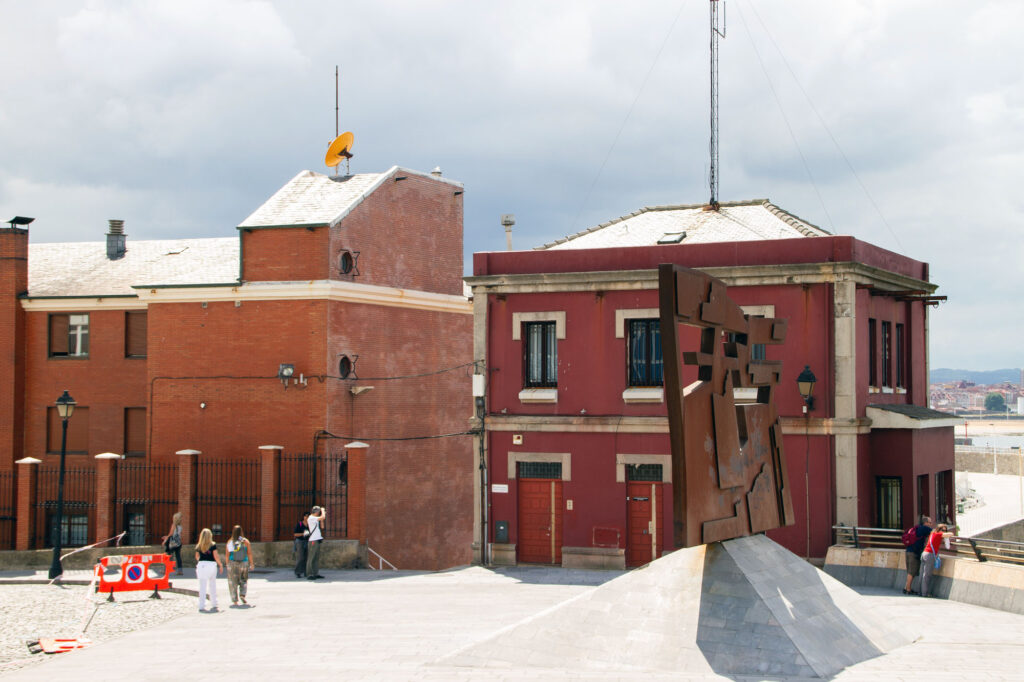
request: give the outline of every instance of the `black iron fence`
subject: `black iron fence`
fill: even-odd
[[[131,546],[159,544],[161,537],[167,533],[178,504],[178,473],[176,464],[152,464],[144,462],[121,461],[117,463],[114,501],[115,515],[115,532],[128,531],[122,543]]]
[[[205,528],[211,528],[215,541],[223,541],[229,538],[233,525],[240,525],[246,534],[256,535],[258,531],[260,500],[260,462],[256,460],[200,460],[198,464],[196,506],[196,533]]]
[[[961,556],[975,559],[981,562],[990,561],[1020,565],[1024,565],[1024,543],[987,539],[963,537],[946,534],[943,539],[949,539],[951,547],[947,550],[944,546],[939,550],[942,555]],[[901,539],[903,531],[898,529],[883,529],[866,527],[834,526],[835,544],[859,548],[905,549]]]
[[[343,453],[320,456],[304,453],[300,454],[283,454],[281,458],[279,497],[279,524],[276,535],[281,540],[292,539],[295,526],[301,520],[303,513],[309,512],[314,505],[326,507],[329,513],[323,527],[325,538],[336,539],[347,537],[347,498],[348,486],[347,455]]]
[[[0,471],[0,550],[7,550],[14,549],[16,537],[15,524],[15,510],[16,480],[14,471]]]
[[[95,528],[94,510],[96,501],[95,488],[95,470],[90,468],[65,468],[63,516],[61,544],[66,547],[82,546],[88,544]],[[35,524],[30,546],[52,547],[57,533],[56,518],[59,477],[59,468],[40,468],[37,483]]]

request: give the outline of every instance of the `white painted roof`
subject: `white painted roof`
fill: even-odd
[[[323,225],[334,226],[388,178],[397,174],[427,177],[462,189],[462,184],[448,179],[395,166],[382,173],[371,173],[346,176],[330,176],[306,170],[299,173],[240,224],[238,228],[252,228],[282,226]]]
[[[691,205],[647,207],[637,212],[597,226],[537,248],[542,249],[581,249],[656,245],[660,242],[689,244],[718,242],[749,241],[825,236],[830,233],[783,210],[765,199],[747,201],[722,203],[718,211],[706,210],[703,205]],[[674,241],[673,236],[686,232],[680,241]]]
[[[106,242],[30,243],[28,263],[29,297],[64,296],[134,295],[133,285],[167,285],[218,284],[238,281],[239,272],[239,238],[218,238],[140,241],[126,240],[126,255],[116,260],[107,259]]]

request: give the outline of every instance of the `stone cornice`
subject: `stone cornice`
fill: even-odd
[[[236,285],[173,287],[136,287],[137,297],[109,298],[100,297],[66,298],[42,298],[22,299],[22,307],[28,311],[49,311],[58,312],[112,309],[145,309],[149,304],[164,303],[284,300],[324,300],[472,315],[472,303],[462,296],[329,280],[296,282],[254,282]]]
[[[715,267],[697,268],[702,271],[725,282],[728,286],[740,286],[831,283],[838,281],[850,281],[888,291],[918,290],[932,292],[938,288],[935,284],[871,266],[854,262]],[[475,289],[491,294],[514,293],[537,293],[587,291],[640,290],[657,288],[657,269],[636,270],[490,275],[466,277],[466,282]]]
[[[522,431],[526,432],[623,433],[669,433],[668,417],[571,416],[511,415],[492,415],[487,416],[485,422],[487,431],[499,432]],[[780,422],[784,435],[825,435],[848,434],[857,435],[871,433],[871,420],[866,418],[852,419],[781,417]]]

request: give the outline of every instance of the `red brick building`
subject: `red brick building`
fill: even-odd
[[[700,269],[728,284],[728,294],[749,314],[788,319],[788,337],[783,345],[752,349],[753,356],[783,361],[783,374],[777,393],[796,524],[768,534],[798,555],[824,557],[835,524],[901,528],[919,512],[953,516],[953,418],[927,409],[928,304],[935,302],[926,264],[846,236],[833,236],[765,201],[726,203],[716,212],[697,205],[650,208],[530,252],[475,253],[472,286],[476,324],[474,354],[486,371],[486,405],[480,454],[486,466],[477,484],[476,553],[497,563],[535,562],[579,566],[639,565],[672,548],[670,444],[662,382],[657,267],[664,262]],[[805,417],[795,378],[807,365],[816,376],[815,403]],[[689,349],[698,349],[698,330],[690,330]]]
[[[175,506],[186,506],[188,531],[216,522],[226,533],[241,517],[261,539],[290,538],[297,511],[315,501],[329,507],[328,537],[358,538],[401,568],[440,568],[470,561],[472,486],[472,441],[464,434],[470,413],[471,309],[462,286],[462,185],[439,176],[394,167],[385,172],[334,178],[304,170],[239,225],[237,238],[131,241],[118,221],[112,221],[106,243],[29,244],[27,229],[0,229],[0,342],[5,360],[0,366],[0,482],[1,506],[18,509],[17,545],[42,547],[47,541],[46,518],[52,515],[52,472],[59,458],[61,425],[53,403],[65,388],[78,403],[68,426],[68,469],[72,524],[65,537],[73,544],[134,524],[149,542],[163,533]],[[116,474],[112,519],[104,503],[89,505],[105,482],[81,483],[95,477],[94,456],[104,451],[127,455],[116,467],[135,467],[145,490],[129,497],[127,469]],[[11,499],[36,468],[38,480],[17,505]],[[250,509],[269,493],[281,498],[272,509]],[[182,462],[194,457],[195,479],[182,478]],[[188,494],[166,489],[193,486],[194,509],[188,510]],[[161,466],[177,467],[159,480],[155,472]],[[357,439],[370,447],[345,449]],[[15,464],[28,456],[42,463]]]

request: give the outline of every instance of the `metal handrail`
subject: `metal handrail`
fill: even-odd
[[[946,535],[950,542],[950,549],[940,548],[940,554],[967,557],[982,562],[988,561],[1020,565],[1024,565],[1024,543],[982,538],[971,538],[952,535]],[[887,529],[838,525],[833,527],[836,545],[869,548],[904,549],[901,539],[903,531],[899,529]]]
[[[367,545],[368,554],[370,554],[378,559],[378,565],[375,569],[371,561],[366,562],[371,570],[382,570],[385,564],[392,570],[398,570],[394,565]]]

